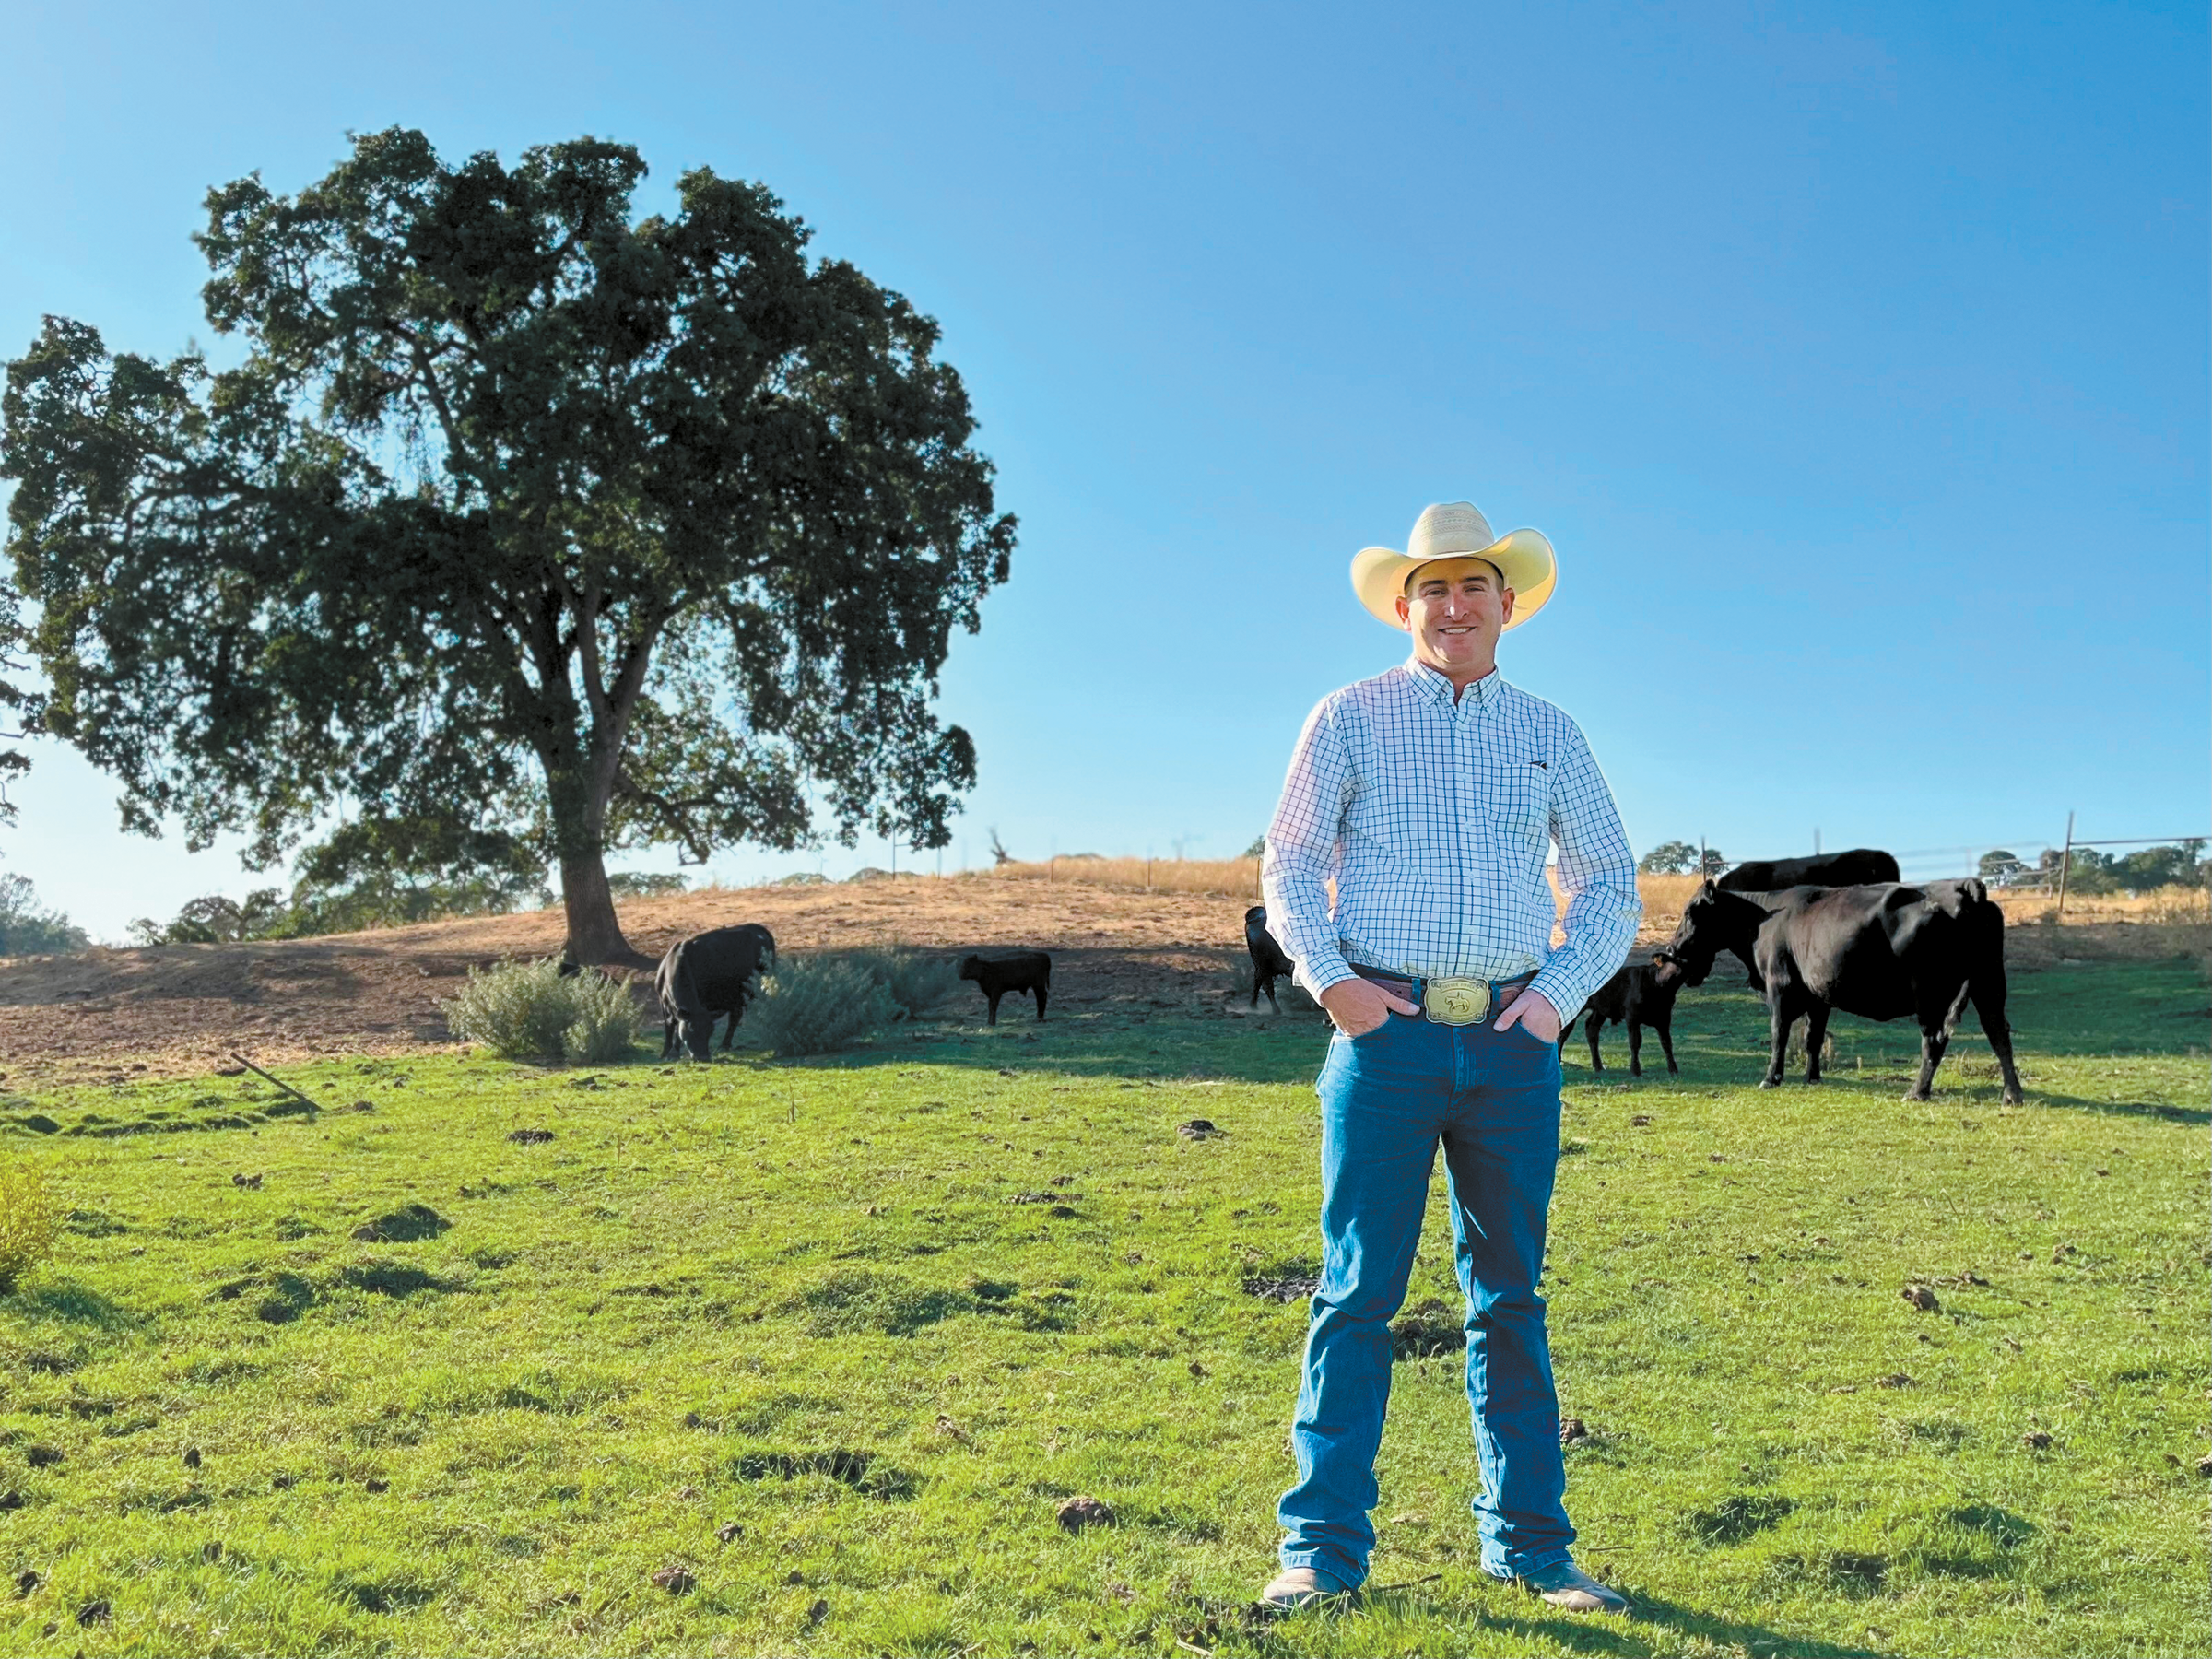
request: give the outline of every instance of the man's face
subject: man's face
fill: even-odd
[[[1411,634],[1418,658],[1445,672],[1476,670],[1486,674],[1494,664],[1497,640],[1512,616],[1514,597],[1493,565],[1475,558],[1453,558],[1426,562],[1413,571],[1406,594],[1398,599],[1398,618]]]

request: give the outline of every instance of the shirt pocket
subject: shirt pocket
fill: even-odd
[[[1508,761],[1496,770],[1489,789],[1500,830],[1524,844],[1541,845],[1547,841],[1553,785],[1551,771],[1546,765],[1526,761]]]

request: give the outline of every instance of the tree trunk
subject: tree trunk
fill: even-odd
[[[601,853],[596,849],[560,856],[562,893],[567,924],[566,959],[582,966],[652,969],[655,962],[631,947],[621,932]]]

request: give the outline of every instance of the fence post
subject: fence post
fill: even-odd
[[[2065,850],[2062,855],[2062,865],[2055,921],[2063,923],[2070,873],[2070,855],[2074,836],[2075,812],[2069,811],[2065,838]]]
[[[1152,860],[1148,855],[1145,863],[1145,889],[1148,894],[1152,889]]]
[[[1056,866],[1056,855],[1052,855],[1048,860],[1048,885],[1053,885],[1055,879]]]

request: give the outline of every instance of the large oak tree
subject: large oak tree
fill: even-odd
[[[975,765],[970,737],[931,712],[952,628],[976,629],[982,597],[1007,576],[1015,521],[998,514],[962,382],[935,354],[935,323],[844,262],[807,259],[807,231],[766,189],[698,170],[680,178],[672,216],[634,218],[632,194],[647,170],[632,148],[590,138],[448,166],[416,131],[365,135],[329,177],[288,198],[249,177],[209,193],[207,318],[243,344],[243,362],[218,371],[195,351],[164,363],[107,351],[92,327],[55,317],[7,374],[0,474],[15,479],[9,548],[36,617],[27,642],[50,684],[40,719],[122,781],[126,823],[180,820],[195,843],[243,830],[257,862],[273,862],[336,808],[428,833],[532,835],[559,865],[572,953],[586,962],[626,959],[603,862],[613,846],[673,841],[694,859],[740,840],[784,849],[866,829],[935,847]]]

